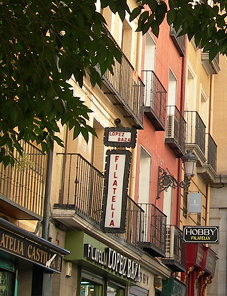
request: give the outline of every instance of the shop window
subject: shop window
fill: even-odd
[[[98,276],[99,275],[94,275],[94,274],[84,270],[82,272],[82,279],[80,285],[80,296],[102,296],[103,294],[104,288],[104,283],[103,278]]]
[[[107,296],[124,296],[125,294],[125,289],[122,287],[116,284],[108,283],[107,288]]]
[[[83,280],[81,281],[80,290],[80,296],[101,296],[102,294],[102,285],[99,284],[94,282]]]
[[[10,272],[6,271],[0,270],[0,296],[13,296],[14,294],[14,283],[15,279],[14,278],[14,274]]]

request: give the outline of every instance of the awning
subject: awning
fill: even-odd
[[[10,254],[23,259],[29,261],[42,267],[52,272],[60,273],[62,264],[62,256],[70,253],[69,251],[62,248],[52,243],[29,232],[1,218],[0,219],[0,250],[4,251]]]

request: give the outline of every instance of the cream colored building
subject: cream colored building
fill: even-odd
[[[217,173],[217,151],[216,136],[213,130],[214,80],[219,76],[220,72],[218,56],[209,64],[208,53],[204,53],[201,49],[196,48],[194,42],[187,42],[185,87],[185,109],[186,131],[186,148],[192,151],[197,157],[196,171],[195,176],[191,179],[191,183],[189,188],[182,193],[182,214],[181,218],[182,226],[205,226],[209,225],[211,194],[211,188],[216,179]],[[195,241],[194,244],[186,244],[186,267],[185,282],[188,286],[187,291],[187,295],[201,295],[199,293],[206,293],[206,289],[211,280],[214,275],[215,265],[217,258],[212,246],[208,247],[205,241],[199,244]],[[208,257],[212,263],[208,269],[206,261]],[[194,256],[194,261],[190,260]]]
[[[227,292],[226,278],[227,272],[227,261],[226,250],[227,246],[226,242],[227,234],[226,226],[227,208],[226,196],[227,192],[226,186],[227,180],[227,167],[226,169],[227,162],[226,147],[227,143],[226,132],[226,118],[227,102],[226,93],[227,89],[226,84],[227,64],[227,60],[225,56],[220,56],[219,61],[221,70],[218,75],[214,77],[214,93],[213,116],[213,136],[214,134],[218,146],[217,163],[217,177],[211,189],[210,214],[210,225],[215,225],[219,226],[220,235],[220,239],[219,243],[213,247],[219,258],[217,262],[215,275],[208,290],[208,295],[213,295],[224,296]]]

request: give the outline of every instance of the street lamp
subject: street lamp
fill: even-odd
[[[190,184],[191,178],[194,176],[197,159],[197,157],[189,151],[187,151],[187,153],[181,158],[183,162],[184,166],[184,174],[185,176],[184,181],[179,182],[171,175],[165,170],[163,168],[159,167],[158,174],[158,194],[156,199],[160,199],[160,193],[165,190],[166,192],[169,187],[176,188],[178,187],[183,188],[187,190]]]

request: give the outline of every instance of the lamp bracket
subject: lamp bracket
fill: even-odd
[[[159,196],[162,191],[167,191],[169,187],[172,187],[174,189],[178,187],[188,189],[188,188],[190,184],[190,179],[186,176],[185,175],[184,181],[179,182],[170,174],[165,170],[163,168],[159,167],[158,170],[158,191],[157,198],[155,199],[159,199],[161,197]]]

